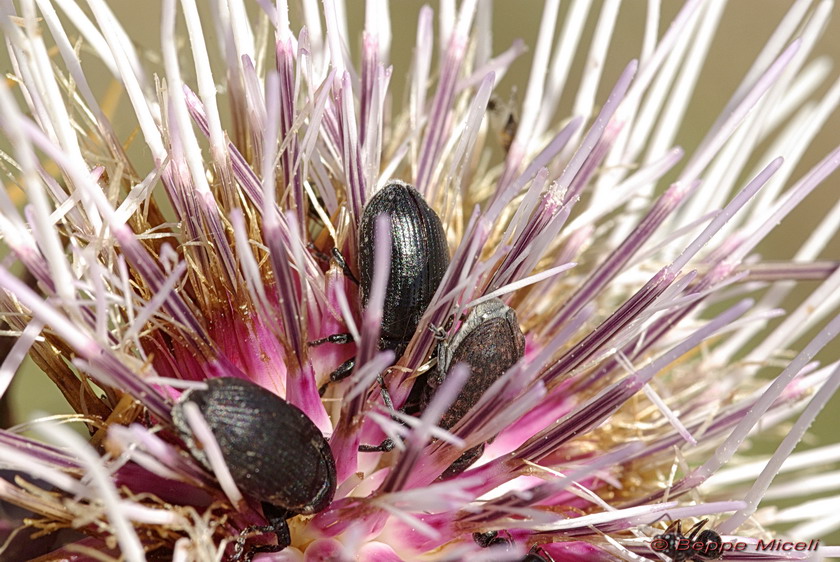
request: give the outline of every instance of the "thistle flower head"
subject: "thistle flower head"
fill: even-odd
[[[30,356],[64,394],[89,440],[56,424],[38,423],[45,441],[22,435],[21,427],[0,430],[0,499],[24,510],[17,536],[62,534],[45,558],[228,560],[290,545],[271,557],[278,560],[523,560],[679,559],[650,538],[715,530],[728,545],[747,545],[733,559],[804,559],[816,552],[760,549],[781,535],[808,541],[840,526],[831,498],[784,508],[774,506],[832,478],[838,447],[792,452],[840,382],[840,366],[814,360],[839,330],[837,263],[816,261],[837,230],[840,204],[821,217],[795,255],[758,256],[757,245],[840,165],[840,147],[797,177],[793,171],[840,100],[840,82],[817,96],[828,65],[810,57],[832,5],[802,1],[793,5],[696,149],[687,155],[675,142],[723,11],[723,3],[688,0],[667,26],[651,1],[641,52],[617,76],[601,75],[620,4],[575,1],[561,20],[558,1],[546,1],[539,31],[497,53],[492,49],[493,6],[476,0],[420,8],[416,30],[392,29],[387,1],[367,1],[362,35],[350,33],[343,1],[214,2],[205,15],[194,0],[163,1],[159,52],[138,52],[129,22],[120,22],[104,0],[88,0],[88,12],[69,0],[25,0],[0,6],[12,72],[0,88],[0,128],[9,142],[0,192],[0,231],[9,253],[0,266],[0,312],[14,341],[0,370],[3,393],[24,357]],[[88,73],[93,63],[103,64],[124,95],[119,117],[134,129],[124,136]],[[533,61],[520,101],[497,84],[527,48]],[[413,199],[375,212],[367,205],[385,186],[405,185]],[[769,458],[750,451],[751,438],[786,430]],[[820,280],[802,303],[782,308],[797,280]],[[398,43],[413,47],[410,68],[390,67],[391,46]],[[576,92],[566,85],[577,52],[588,67]],[[234,395],[219,377],[247,380],[266,389]],[[262,470],[283,475],[271,490],[258,481]],[[392,81],[407,79],[405,102],[394,97]],[[24,556],[13,533],[5,547],[11,555]],[[591,18],[596,28],[588,45],[581,32]],[[572,113],[563,116],[560,101],[573,98]],[[823,544],[817,555],[839,554]]]

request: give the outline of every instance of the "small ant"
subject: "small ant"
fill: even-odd
[[[509,547],[513,544],[513,539],[507,531],[491,531],[483,533],[477,532],[473,533],[473,541],[482,548],[496,547],[502,545],[507,549]],[[502,536],[503,533],[506,536]]]
[[[706,560],[715,560],[722,557],[722,540],[720,535],[712,529],[701,530],[709,520],[705,519],[698,522],[687,531],[687,535],[683,534],[680,520],[673,521],[663,534],[654,536],[651,546],[656,551],[670,557],[673,562],[682,562],[688,560],[702,562]]]
[[[497,532],[496,530],[483,533],[477,532],[472,534],[474,541],[482,548],[498,547],[507,550],[514,542],[510,534],[506,531]],[[551,555],[538,545],[534,545],[531,549],[519,562],[555,562]]]

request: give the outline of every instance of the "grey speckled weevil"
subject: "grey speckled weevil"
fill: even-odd
[[[192,455],[208,470],[212,469],[202,446],[196,439],[185,417],[183,408],[186,403],[195,403],[215,437],[231,475],[240,491],[261,501],[270,525],[245,529],[237,545],[237,559],[242,553],[245,534],[253,532],[275,532],[279,544],[253,547],[246,554],[247,561],[257,552],[280,551],[291,543],[286,519],[292,515],[317,513],[327,507],[333,498],[336,487],[336,466],[330,447],[318,428],[302,411],[259,385],[242,379],[225,377],[206,379],[207,389],[191,389],[184,392],[172,410],[173,422]]]
[[[438,425],[444,429],[449,429],[458,423],[481,398],[488,389],[511,367],[524,355],[525,341],[513,309],[504,304],[500,299],[495,298],[476,305],[451,339],[440,344],[437,352],[438,368],[429,374],[419,400],[419,411],[423,411],[431,399],[436,389],[455,364],[464,363],[470,366],[470,375],[455,400],[442,417]],[[441,478],[446,478],[462,472],[481,456],[484,448],[482,444],[468,450],[445,471]]]
[[[410,185],[398,180],[392,180],[369,200],[363,211],[358,230],[358,259],[360,294],[362,306],[368,305],[374,272],[374,258],[378,242],[375,235],[375,222],[379,215],[386,214],[390,217],[391,247],[390,274],[386,289],[379,345],[380,350],[394,350],[396,358],[400,357],[414,334],[420,320],[443,277],[450,260],[446,237],[440,218],[427,204],[420,193]],[[352,357],[330,374],[330,381],[335,382],[348,376],[356,362]],[[323,343],[346,343],[351,341],[349,334],[336,334],[309,343],[314,346]],[[338,253],[336,259],[352,279],[352,274]]]
[[[440,428],[450,429],[460,421],[498,379],[524,355],[525,340],[518,323],[515,311],[498,299],[494,298],[475,306],[450,340],[439,343],[437,354],[438,367],[424,376],[418,377],[404,408],[407,414],[415,415],[423,412],[437,389],[455,364],[464,363],[470,366],[470,375],[453,403],[443,415],[439,423]],[[463,471],[483,454],[484,443],[468,450],[444,472],[441,478],[447,478]],[[395,445],[389,438],[376,446],[364,445],[359,449],[367,452],[390,450]]]
[[[464,362],[470,366],[470,376],[456,399],[440,420],[440,428],[449,429],[462,419],[479,400],[487,389],[524,355],[525,340],[518,323],[515,311],[495,298],[476,305],[451,339],[440,344],[437,351],[438,368],[428,376],[426,383],[427,387],[421,398],[419,406],[421,412],[431,399],[434,392],[454,365]]]

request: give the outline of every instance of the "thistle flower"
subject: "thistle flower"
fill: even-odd
[[[44,535],[69,529],[42,559],[219,560],[276,540],[271,533],[249,531],[268,516],[220,464],[202,465],[173,425],[172,410],[182,391],[219,376],[250,379],[300,409],[330,441],[338,486],[333,500],[319,513],[290,516],[291,546],[271,557],[278,560],[517,560],[529,553],[553,560],[669,559],[677,557],[650,547],[671,520],[708,520],[728,545],[747,545],[731,559],[768,560],[838,555],[838,548],[821,545],[818,553],[759,549],[773,538],[815,539],[840,526],[834,497],[780,508],[776,502],[836,491],[837,445],[791,453],[840,383],[840,364],[814,361],[840,328],[837,264],[815,261],[838,227],[839,204],[821,218],[795,255],[758,257],[757,244],[840,164],[840,148],[795,178],[794,169],[840,98],[840,81],[817,98],[827,62],[808,59],[832,5],[798,1],[785,16],[696,150],[687,156],[675,143],[724,4],[689,0],[660,33],[658,3],[652,1],[641,52],[601,96],[602,70],[619,5],[575,2],[561,23],[556,0],[546,2],[520,109],[507,113],[497,83],[525,50],[524,42],[491,52],[492,4],[470,0],[420,10],[415,34],[392,30],[386,1],[367,1],[359,65],[353,59],[344,2],[304,0],[298,13],[281,0],[250,14],[241,0],[213,3],[208,17],[200,17],[194,0],[163,2],[159,58],[144,56],[103,0],[90,0],[87,14],[69,0],[23,0],[0,8],[13,73],[0,87],[0,126],[10,145],[0,198],[0,230],[9,252],[0,269],[3,321],[15,339],[0,374],[2,391],[27,355],[56,383],[91,438],[42,422],[43,443],[12,428],[0,432],[0,498],[27,511],[16,536]],[[368,306],[339,266],[318,257],[338,247],[353,271],[359,251],[358,225],[367,201],[393,177],[413,184],[442,220],[452,261],[411,338],[396,353],[378,341],[390,271],[387,251],[378,248]],[[439,338],[449,342],[476,304],[498,297],[514,310],[525,337],[525,354],[446,431],[437,426],[469,375],[469,366],[454,365],[423,409],[409,414],[387,408],[383,394],[399,409],[436,367]],[[120,136],[87,73],[99,60],[128,95],[135,132]],[[577,94],[564,87],[576,52],[586,52],[588,66]],[[752,453],[749,440],[783,429],[784,435],[769,458]],[[439,478],[463,452],[485,444],[482,457],[465,471]],[[392,42],[413,44],[411,69],[388,66]],[[797,280],[820,280],[802,303],[781,309]],[[349,356],[357,358],[350,378],[317,391]],[[356,345],[309,346],[310,341],[348,331]],[[391,79],[408,76],[405,105],[391,95]],[[358,452],[388,436],[398,446],[392,452]],[[587,18],[597,21],[589,47],[580,38]],[[576,99],[570,117],[558,113],[560,99]],[[20,264],[33,279],[29,284],[9,272]],[[17,541],[7,544],[6,556],[23,557]],[[195,447],[220,448],[210,433]],[[277,450],[254,450],[269,463]]]

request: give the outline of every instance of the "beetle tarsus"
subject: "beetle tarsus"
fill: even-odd
[[[430,323],[428,327],[431,332],[436,340],[441,341],[445,340],[449,331],[452,327],[454,323],[455,316],[454,314],[450,314],[445,321],[443,325],[439,326],[434,325]],[[461,321],[465,320],[465,315],[462,314]]]
[[[284,519],[280,525],[273,523],[268,525],[256,526],[249,526],[241,532],[235,544],[233,560],[237,561],[241,559],[245,562],[251,562],[255,554],[281,551],[291,544],[290,532],[287,524]],[[277,537],[277,544],[270,544],[250,546],[246,549],[246,542],[249,537],[255,534],[262,534],[265,533],[274,533]]]
[[[445,480],[461,473],[467,469],[480,458],[484,451],[485,443],[482,443],[467,450],[457,459],[439,476],[437,480]]]
[[[336,369],[330,374],[330,382],[337,382],[347,378],[355,367],[355,362],[356,358],[352,357],[344,362]]]
[[[309,347],[318,346],[326,343],[341,344],[345,344],[353,342],[352,334],[348,333],[337,333],[339,334],[334,334],[315,340],[308,342]]]

